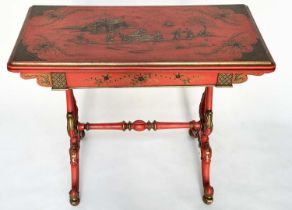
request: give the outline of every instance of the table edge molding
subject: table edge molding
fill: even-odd
[[[43,67],[59,67],[57,66],[64,67],[109,67],[113,66],[122,67],[146,67],[150,66],[154,67],[156,66],[160,67],[167,66],[165,67],[172,66],[178,67],[189,66],[215,66],[213,67],[220,66],[269,66],[273,65],[273,61],[220,61],[208,62],[210,61],[202,62],[181,62],[177,61],[171,62],[36,62],[17,61],[13,61],[7,65],[11,66],[9,67],[18,66]]]

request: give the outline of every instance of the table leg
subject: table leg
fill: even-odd
[[[204,191],[203,200],[206,204],[211,204],[213,201],[213,195],[214,191],[212,186],[210,184],[210,166],[212,154],[212,151],[208,141],[209,141],[208,135],[203,134],[199,137],[201,144],[201,152],[202,170],[202,174]]]
[[[198,138],[201,151],[201,157],[202,175],[204,191],[203,197],[203,201],[207,204],[211,204],[213,200],[213,195],[214,191],[212,186],[210,184],[210,166],[212,154],[211,148],[209,144],[209,135],[211,134],[213,126],[212,119],[212,107],[213,87],[206,87],[202,97],[199,110],[200,114],[200,122],[197,122],[190,130],[190,136]],[[74,95],[73,90],[69,89],[70,90],[66,90],[67,108],[67,125],[68,133],[70,137],[70,148],[69,152],[70,156],[71,171],[72,181],[72,188],[69,193],[70,195],[70,203],[75,206],[79,204],[80,200],[79,195],[79,153],[80,141],[84,136],[84,126],[90,128],[90,124],[83,125],[78,122],[78,109]],[[135,123],[141,125],[140,121]],[[91,124],[91,126],[95,126],[98,124]],[[123,122],[121,125],[123,129]],[[163,123],[158,124],[162,125]],[[169,123],[166,124],[169,126]],[[141,123],[144,125],[145,123]]]
[[[79,152],[80,140],[82,136],[78,130],[77,128],[78,122],[78,110],[74,96],[73,92],[70,88],[69,90],[66,90],[67,112],[67,126],[68,134],[70,137],[70,147],[69,151],[70,159],[71,171],[72,187],[69,193],[70,197],[70,203],[74,206],[78,205],[80,201],[79,194]]]
[[[200,132],[199,133],[199,140],[201,147],[201,151],[202,171],[202,175],[204,191],[203,200],[206,204],[211,204],[213,201],[213,195],[214,191],[212,186],[210,184],[210,166],[212,154],[212,151],[209,142],[209,135],[211,134],[213,127],[212,116],[213,118],[212,105],[213,91],[213,87],[206,87],[202,101],[200,107],[200,120],[202,123],[202,128]]]
[[[210,184],[210,166],[212,154],[212,150],[209,143],[209,136],[211,133],[213,128],[212,115],[213,115],[212,108],[213,87],[206,87],[202,97],[199,109],[201,126],[199,130],[190,129],[190,135],[195,138],[198,138],[199,142],[199,145],[201,149],[201,158],[202,176],[204,191],[203,197],[203,201],[207,204],[211,204],[213,201],[213,196],[214,192],[213,188]]]

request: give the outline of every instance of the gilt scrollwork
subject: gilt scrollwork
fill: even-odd
[[[203,124],[203,131],[205,131],[209,129],[210,129],[211,132],[213,129],[213,112],[211,110],[207,110],[205,113]]]
[[[73,133],[76,137],[78,135],[77,122],[73,113],[69,112],[68,114],[67,112],[67,129],[68,133],[73,132]]]
[[[205,161],[211,161],[212,154],[212,150],[208,142],[204,143],[200,146],[202,147],[201,159]]]
[[[72,144],[70,147],[69,151],[70,157],[70,163],[74,165],[74,164],[78,164],[78,154],[79,146],[76,144]]]
[[[21,73],[20,75],[22,79],[35,79],[37,80],[37,84],[44,87],[50,87],[52,86],[50,74],[44,74],[36,73],[38,74],[30,73]]]

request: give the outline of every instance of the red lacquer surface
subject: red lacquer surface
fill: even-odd
[[[62,73],[65,78],[61,88],[96,87],[122,87],[208,85],[229,85],[246,81],[246,75],[261,75],[275,70],[275,64],[260,34],[248,8],[244,5],[215,5],[211,6],[68,6],[34,6],[30,8],[15,47],[8,63],[8,70],[15,72],[20,72],[23,78],[37,78],[40,85],[54,87],[54,83],[61,82],[55,80],[51,73]],[[220,79],[223,74],[231,74],[232,80]]]
[[[177,66],[197,66],[205,62],[204,66],[209,63],[213,66],[225,66],[219,62],[231,62],[227,66],[245,66],[246,62],[259,61],[271,71],[273,62],[260,35],[247,7],[243,5],[227,5],[223,6],[159,6],[97,7],[67,7],[35,6],[30,9],[9,64],[10,70],[21,71],[28,65],[34,69],[51,71],[55,68],[48,68],[47,66],[63,67],[69,69],[79,70],[86,66],[94,69],[95,66],[118,66],[122,64],[123,69],[133,65],[141,67],[150,63],[152,67],[159,63],[159,67],[170,66],[174,63]],[[256,62],[250,65],[257,67]],[[42,66],[36,69],[35,66]]]
[[[213,129],[213,115],[212,108],[213,86],[230,86],[234,83],[241,83],[247,81],[247,75],[261,75],[275,70],[275,64],[267,49],[263,40],[247,7],[243,5],[219,5],[215,6],[139,6],[123,7],[35,6],[30,8],[17,42],[8,63],[8,70],[21,73],[21,78],[28,79],[36,78],[39,85],[56,89],[66,89],[67,113],[67,128],[70,139],[70,146],[69,153],[70,157],[72,186],[69,193],[71,205],[78,205],[80,200],[79,195],[79,158],[80,140],[85,136],[85,130],[132,130],[141,132],[147,130],[174,129],[188,128],[191,136],[198,138],[201,151],[201,160],[204,202],[208,204],[212,203],[214,191],[210,183],[210,166],[212,155],[212,150],[209,143],[209,137]],[[202,97],[199,110],[200,121],[178,122],[166,122],[137,120],[133,122],[101,123],[81,123],[78,119],[78,109],[72,88],[84,87],[136,87],[159,86],[195,86],[202,85],[207,86]]]
[[[92,87],[128,87],[151,86],[159,86],[163,85],[170,84],[174,86],[185,86],[201,84],[210,85],[215,84],[217,80],[217,73],[208,73],[202,74],[202,72],[195,73],[184,71],[178,71],[174,72],[170,71],[166,72],[153,71],[151,72],[137,73],[134,71],[130,71],[126,72],[108,72],[100,73],[75,73],[67,74],[67,85],[72,86],[77,85],[81,87],[89,86]]]

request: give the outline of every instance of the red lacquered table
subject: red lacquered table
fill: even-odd
[[[34,6],[30,8],[18,39],[8,63],[9,71],[20,73],[22,79],[30,79],[35,78],[40,86],[51,87],[55,90],[62,90],[66,91],[67,107],[67,128],[70,139],[70,159],[72,179],[72,187],[70,191],[70,201],[72,205],[79,205],[79,155],[80,141],[85,135],[85,130],[133,130],[137,131],[166,129],[187,128],[191,136],[198,139],[201,150],[203,188],[203,201],[208,204],[212,203],[214,191],[210,184],[209,174],[212,151],[208,140],[213,128],[212,117],[212,99],[213,87],[230,87],[234,84],[246,82],[248,74],[258,76],[275,71],[275,64],[257,28],[248,8],[244,5],[214,5],[210,6],[102,6]],[[187,122],[166,122],[137,120],[133,122],[101,123],[82,123],[78,121],[78,110],[73,93],[73,88],[126,87],[148,87],[152,86],[206,86],[199,108],[200,120]]]

